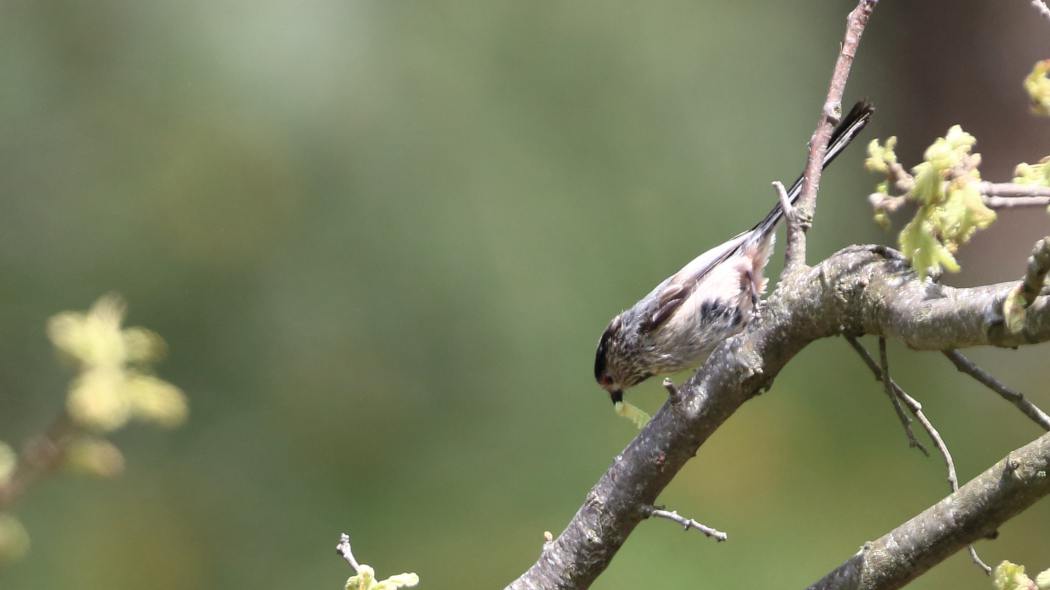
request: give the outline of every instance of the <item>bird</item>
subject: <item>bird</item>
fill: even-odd
[[[751,319],[766,285],[764,270],[774,246],[776,227],[784,212],[779,202],[759,223],[725,242],[702,253],[659,284],[631,307],[615,316],[608,324],[601,336],[595,354],[594,375],[599,386],[607,392],[618,411],[623,408],[623,392],[655,375],[661,375],[699,366],[723,340],[741,331]],[[874,107],[866,101],[860,101],[842,118],[832,133],[822,164],[825,169],[866,126],[874,112]],[[793,205],[801,194],[803,176],[799,176],[787,192],[788,201]]]

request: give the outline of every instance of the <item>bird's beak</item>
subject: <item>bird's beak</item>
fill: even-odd
[[[609,393],[611,400],[614,405],[623,401],[623,390],[616,390],[614,391],[610,391]]]

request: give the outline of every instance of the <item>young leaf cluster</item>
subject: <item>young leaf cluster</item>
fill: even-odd
[[[1047,77],[1050,72],[1050,60],[1042,60],[1035,64],[1032,71],[1025,79],[1023,84],[1024,88],[1030,99],[1031,103],[1031,109],[1034,114],[1041,116],[1050,116],[1050,78]]]
[[[898,235],[900,248],[920,277],[946,270],[957,273],[959,267],[955,254],[959,246],[967,242],[977,230],[985,228],[996,219],[995,212],[985,206],[979,188],[981,180],[979,172],[980,155],[972,152],[976,139],[957,125],[950,128],[944,137],[937,138],[925,151],[923,162],[914,167],[909,175],[899,164],[895,150],[897,139],[892,136],[882,144],[876,139],[868,146],[867,170],[886,177],[877,187],[875,197],[889,199],[902,197],[918,205],[915,216]],[[885,226],[888,222],[884,210],[876,213],[876,221]]]
[[[1050,590],[1050,569],[1043,571],[1033,581],[1025,572],[1025,567],[1008,561],[1004,561],[996,567],[993,577],[993,582],[997,590]]]

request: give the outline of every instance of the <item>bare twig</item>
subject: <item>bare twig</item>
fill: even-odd
[[[982,369],[957,350],[947,350],[942,353],[950,360],[959,371],[967,374],[1013,404],[1032,420],[1045,430],[1050,431],[1050,416],[1030,401],[1021,393],[1010,388],[990,374]]]
[[[805,239],[801,222],[795,208],[791,203],[784,185],[779,181],[774,181],[772,184],[776,192],[782,210],[786,225],[785,267],[793,268],[805,261],[794,258],[804,253],[805,247],[798,244]]]
[[[349,535],[345,533],[341,533],[339,542],[336,547],[337,553],[342,556],[345,561],[353,568],[355,572],[359,572],[360,566],[353,554],[350,543]]]
[[[911,420],[904,412],[899,395],[892,385],[892,380],[890,376],[888,358],[886,347],[886,342],[884,337],[879,337],[879,343],[880,363],[881,371],[887,378],[881,380],[884,385],[884,390],[891,402],[904,430],[909,443],[909,447],[919,449],[924,455],[929,456],[927,449],[917,440],[911,427]]]
[[[923,427],[940,453],[946,465],[950,489],[954,493],[959,490],[957,471],[951,454],[942,437],[924,412],[921,403],[909,395],[891,378],[886,370],[885,347],[880,337],[880,354],[883,363],[881,368],[876,364],[875,360],[865,348],[852,336],[846,336],[847,340],[874,374],[877,380],[882,381],[886,387],[892,389],[893,393],[903,401]],[[991,568],[981,560],[974,547],[970,545],[968,549],[972,560],[987,574],[991,574]]]
[[[61,466],[68,447],[74,436],[75,428],[64,411],[46,431],[26,443],[19,454],[16,466],[7,482],[0,485],[0,509],[9,508],[22,496],[29,487],[41,478]]]
[[[683,526],[684,530],[695,529],[708,537],[720,542],[726,541],[729,537],[726,533],[705,525],[693,519],[684,517],[678,514],[677,511],[670,511],[660,508],[650,506],[645,508],[644,511],[647,517],[655,517],[670,520]]]
[[[1040,14],[1040,15],[1049,20],[1050,20],[1050,10],[1043,0],[1031,0],[1032,5]]]
[[[1021,448],[1016,450],[951,495],[876,540],[865,544],[861,550],[813,585],[810,590],[884,589],[901,588],[966,545],[990,535],[1005,522],[1050,493],[1050,477],[1045,476],[1050,468],[1050,432]]]
[[[1033,207],[1050,207],[1050,187],[1009,183],[995,183],[983,181],[976,184],[984,205],[989,208],[997,210]],[[889,184],[892,194],[874,193],[869,196],[869,201],[874,210],[892,214],[908,202],[908,193],[914,186],[914,178],[897,163],[893,162],[889,164],[891,182]]]
[[[1017,198],[1028,197],[1050,197],[1050,187],[1029,184],[1009,183],[996,183],[983,181],[978,184],[978,189],[982,195],[993,197]]]
[[[861,37],[878,0],[860,0],[857,6],[848,16],[845,36],[836,62],[826,98],[815,130],[811,138],[809,151],[802,188],[802,193],[797,205],[801,219],[814,220],[816,197],[822,172],[822,164],[833,129],[841,113],[841,101],[851,68]],[[790,252],[785,256],[797,265],[804,265],[806,258],[806,239],[799,239],[794,245],[794,252]],[[786,267],[785,273],[794,269]],[[792,249],[789,242],[788,249]]]
[[[948,482],[953,493],[958,491],[959,487],[956,468],[948,447],[939,433],[925,414],[920,403],[905,392],[900,390],[902,396],[906,404],[922,425],[941,454],[945,462],[948,473]],[[993,571],[979,556],[974,546],[970,543],[968,550],[972,561],[988,575]],[[895,383],[894,388],[899,390]]]

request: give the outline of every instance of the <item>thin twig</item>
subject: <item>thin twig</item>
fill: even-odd
[[[667,519],[677,523],[683,526],[684,530],[695,529],[710,538],[714,539],[718,542],[726,541],[729,537],[726,533],[705,525],[693,519],[684,517],[678,514],[677,511],[670,511],[660,508],[650,506],[645,508],[646,517],[654,517]]]
[[[1050,478],[1045,476],[1050,466],[1050,432],[1030,443],[1012,451],[1004,458],[961,487],[960,491],[945,498],[871,542],[865,543],[863,548],[811,586],[809,590],[901,589],[968,543],[984,538],[1006,522],[1050,494]]]
[[[959,487],[957,473],[953,459],[946,443],[923,411],[922,404],[908,394],[877,365],[875,360],[867,350],[852,336],[846,336],[847,340],[873,373],[877,379],[890,387],[895,395],[901,399],[923,427],[937,448],[945,462],[948,474],[948,481],[952,493],[958,492]],[[972,561],[988,575],[992,572],[991,568],[982,561],[971,543],[969,550]]]
[[[801,222],[795,208],[791,203],[784,185],[779,181],[774,181],[772,184],[776,192],[782,210],[786,225],[785,267],[794,267],[805,261],[795,259],[800,253],[804,255],[805,247],[799,245],[805,238]]]
[[[811,138],[807,163],[805,170],[801,196],[797,206],[803,219],[814,220],[816,197],[822,172],[822,164],[834,126],[841,115],[841,102],[854,58],[865,27],[878,0],[860,0],[857,6],[848,16],[845,36],[834,68],[827,95],[815,130]],[[794,245],[794,252],[787,253],[787,259],[799,264],[805,264],[806,256],[806,239],[800,239]],[[793,268],[786,268],[784,272],[790,272]]]
[[[982,369],[972,361],[955,349],[942,351],[944,355],[950,360],[959,371],[967,374],[1013,404],[1032,420],[1045,430],[1050,431],[1050,416],[1030,401],[1021,393],[1010,388],[990,374]]]
[[[23,495],[28,488],[41,478],[61,466],[67,450],[75,432],[75,427],[64,412],[53,421],[46,431],[27,442],[22,449],[10,478],[0,486],[0,509],[9,508]]]
[[[1050,206],[1050,196],[1023,196],[1013,197],[983,196],[982,199],[985,205],[992,209],[1006,209],[1030,207],[1045,207]]]
[[[912,412],[920,422],[942,455],[948,470],[948,480],[952,493],[959,491],[959,486],[956,468],[949,450],[942,437],[925,414],[920,403],[894,384],[894,389],[898,391]],[[988,575],[992,574],[992,568],[980,558],[974,545],[970,543],[968,550],[972,561]]]
[[[984,181],[978,184],[978,189],[982,195],[990,196],[1011,198],[1032,197],[1036,196],[1043,197],[1050,197],[1050,187],[1029,184],[1009,183],[995,183]]]
[[[1050,20],[1050,10],[1043,0],[1031,0],[1032,6],[1046,19]]]
[[[879,342],[880,365],[882,374],[887,376],[887,379],[881,379],[884,385],[884,390],[891,402],[904,430],[909,443],[909,447],[919,449],[925,456],[929,456],[927,449],[917,440],[911,427],[912,420],[906,415],[901,404],[900,397],[891,385],[892,381],[890,377],[888,358],[885,338],[880,336]]]
[[[341,533],[339,542],[336,548],[338,554],[342,556],[345,561],[353,568],[355,572],[359,572],[360,566],[353,554],[350,543],[349,535],[345,533]]]

